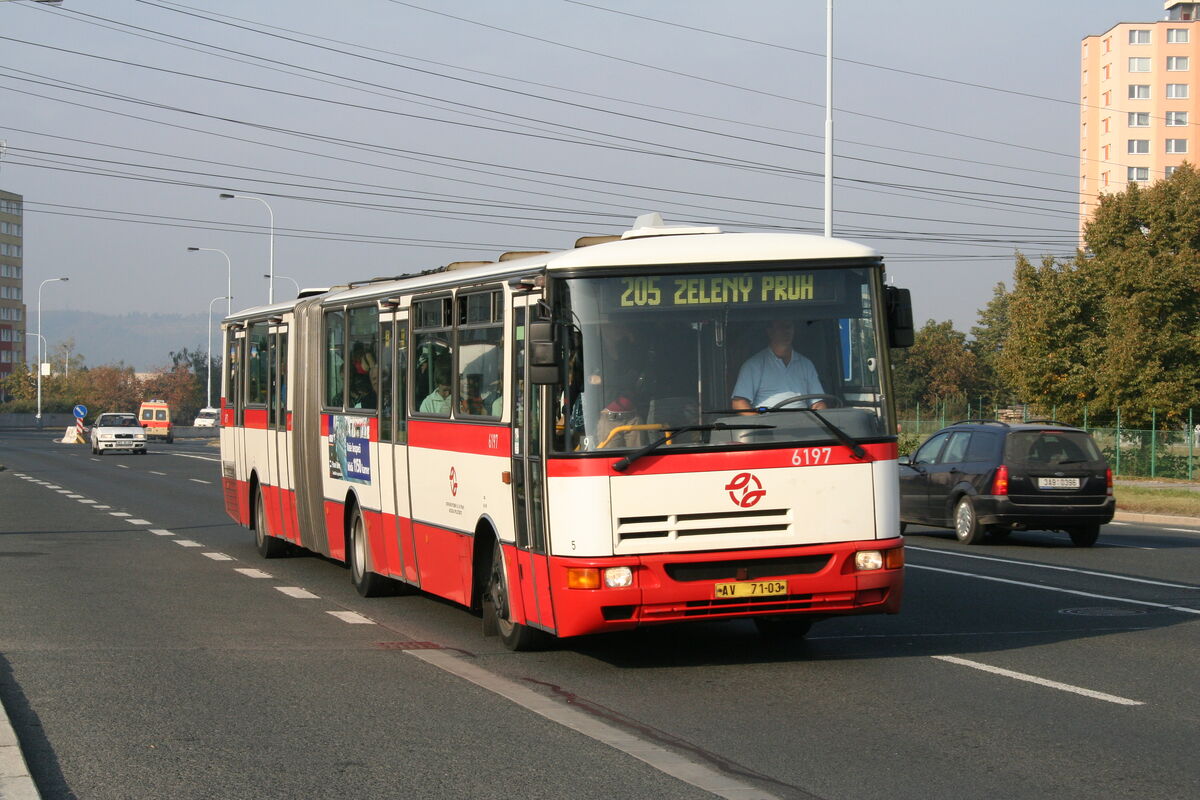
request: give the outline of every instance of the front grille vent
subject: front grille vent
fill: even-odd
[[[816,555],[750,559],[733,559],[715,562],[679,563],[667,563],[664,568],[669,577],[678,582],[730,580],[754,580],[789,576],[814,574],[825,568],[831,557],[828,553]]]
[[[791,534],[793,521],[790,509],[764,509],[733,512],[650,515],[622,517],[617,519],[616,535],[618,543],[633,541],[684,539],[688,537],[709,535]]]

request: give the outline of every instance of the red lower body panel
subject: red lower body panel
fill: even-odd
[[[860,571],[854,569],[854,553],[863,550],[888,550],[902,547],[902,538],[789,548],[652,555],[598,559],[550,558],[550,581],[557,624],[556,632],[559,637],[628,629],[655,623],[793,614],[825,616],[899,612],[903,583],[903,568]],[[572,589],[567,586],[567,568],[628,566],[635,572],[631,588]],[[715,583],[781,579],[787,583],[787,594],[755,597],[716,598]]]

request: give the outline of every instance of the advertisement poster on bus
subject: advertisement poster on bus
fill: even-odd
[[[342,415],[329,415],[329,473],[331,478],[365,484],[371,484],[370,433],[369,419]]]

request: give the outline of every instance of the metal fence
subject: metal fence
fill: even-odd
[[[1190,408],[1182,417],[1188,420],[1186,427],[1176,425],[1171,429],[1135,429],[1120,427],[1093,427],[1085,420],[1057,420],[1089,431],[1103,452],[1115,476],[1159,478],[1190,480],[1200,479],[1200,425],[1192,424],[1195,418]],[[998,419],[1012,424],[1035,419],[1055,419],[1054,412],[1043,415],[1026,406],[1012,406],[1002,409],[967,408],[964,403],[955,406],[943,405],[928,409],[923,415],[920,407],[900,411],[901,453],[910,452],[932,434],[941,428],[963,419]]]

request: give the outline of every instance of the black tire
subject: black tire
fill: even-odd
[[[173,435],[168,435],[165,440],[167,444],[172,444],[174,440]]]
[[[260,485],[257,489],[255,508],[254,525],[257,552],[264,558],[277,558],[286,554],[288,550],[288,543],[270,534],[265,507],[263,492]]]
[[[365,521],[360,508],[356,505],[352,514],[347,545],[347,562],[349,567],[351,580],[360,596],[367,597],[383,596],[392,593],[393,584],[390,579],[370,570],[369,557],[369,546]]]
[[[969,496],[962,496],[955,507],[953,520],[955,534],[958,541],[968,545],[975,545],[981,543],[985,536],[985,528],[979,524],[972,500]]]
[[[987,533],[990,538],[997,540],[1002,540],[1006,538],[1011,534],[1012,530],[1011,528],[1001,525],[993,525],[987,527]]]
[[[1070,537],[1073,544],[1078,547],[1090,547],[1094,545],[1098,538],[1101,527],[1097,524],[1092,524],[1073,528],[1068,531]]]
[[[806,637],[814,623],[812,619],[801,616],[796,617],[757,617],[753,620],[761,639],[768,641],[797,641],[802,640]]]
[[[484,628],[485,636],[493,631],[498,635],[507,649],[518,652],[537,649],[544,645],[545,640],[542,633],[528,626],[509,620],[509,593],[502,549],[497,540],[494,545],[483,602]]]

